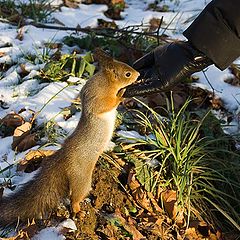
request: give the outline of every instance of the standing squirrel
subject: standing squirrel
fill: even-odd
[[[26,183],[16,192],[0,199],[0,227],[11,225],[19,221],[23,221],[34,218],[41,218],[48,212],[56,207],[63,198],[70,197],[73,213],[77,213],[81,210],[79,203],[85,198],[91,189],[92,173],[96,163],[99,157],[107,147],[113,133],[117,107],[121,101],[125,90],[124,88],[137,80],[139,73],[135,70],[126,64],[113,59],[98,48],[94,53],[100,65],[100,70],[91,78],[86,83],[81,90],[80,95],[82,106],[82,111],[80,120],[75,130],[71,136],[67,138],[60,150],[43,160],[41,167],[36,174],[33,179]]]

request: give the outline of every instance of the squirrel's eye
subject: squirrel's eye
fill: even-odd
[[[128,78],[131,76],[131,72],[128,72],[124,75]]]

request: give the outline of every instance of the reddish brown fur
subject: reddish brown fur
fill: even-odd
[[[114,112],[121,100],[124,90],[118,91],[135,81],[140,73],[123,63],[116,61],[99,50],[96,54],[98,56],[101,68],[85,85],[82,89],[80,94],[82,103],[82,114],[78,126],[72,135],[66,140],[61,149],[54,154],[43,161],[42,166],[34,178],[30,181],[23,185],[21,189],[12,195],[3,198],[0,203],[0,226],[6,226],[10,224],[14,224],[18,219],[24,221],[30,218],[38,218],[57,206],[60,201],[64,198],[70,196],[72,208],[75,213],[80,211],[79,203],[86,197],[91,187],[92,172],[100,154],[103,152],[111,138],[115,119]],[[125,76],[127,72],[131,73],[130,77]]]

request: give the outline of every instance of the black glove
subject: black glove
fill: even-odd
[[[213,63],[209,58],[202,53],[196,49],[188,42],[179,41],[177,42],[173,42],[156,48],[151,52],[145,55],[134,63],[133,66],[136,70],[140,72],[139,81],[127,87],[123,97],[131,97],[135,96],[151,94],[157,92],[170,90],[173,85],[177,83],[182,79],[191,75],[191,74],[202,70]]]

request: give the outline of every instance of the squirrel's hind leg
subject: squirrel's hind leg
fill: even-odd
[[[85,182],[79,183],[75,182],[70,182],[71,196],[71,204],[73,213],[76,214],[79,212],[80,212],[80,204],[88,194],[91,189],[91,176],[89,179],[85,179]]]

